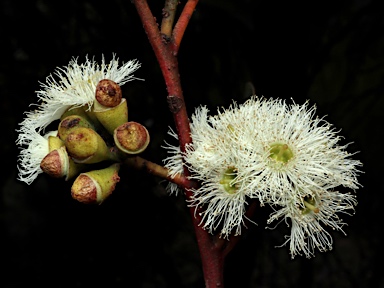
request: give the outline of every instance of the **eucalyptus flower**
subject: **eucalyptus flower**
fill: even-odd
[[[292,259],[297,255],[304,255],[308,258],[313,256],[316,247],[321,253],[332,249],[333,241],[331,235],[324,227],[327,227],[337,231],[341,231],[344,235],[343,226],[347,224],[340,218],[339,214],[353,215],[357,203],[355,195],[348,193],[341,193],[338,191],[329,190],[327,191],[315,191],[313,196],[309,195],[303,199],[298,197],[290,199],[282,206],[271,215],[267,222],[269,224],[278,219],[284,220],[287,225],[292,228],[290,235],[286,236],[287,240],[280,246],[283,246],[289,243],[289,248]]]
[[[309,107],[307,102],[301,105],[295,103],[287,104],[284,100],[259,98],[254,96],[242,104],[233,103],[228,109],[218,109],[216,116],[209,116],[207,107],[203,106],[197,108],[191,118],[191,131],[192,143],[187,145],[184,153],[176,154],[176,147],[173,151],[174,155],[167,158],[166,164],[171,167],[170,171],[177,171],[180,164],[176,157],[182,157],[191,173],[191,178],[200,182],[200,187],[193,190],[190,205],[200,209],[202,218],[202,227],[213,234],[217,233],[226,239],[230,234],[239,235],[244,222],[247,203],[252,200],[258,200],[261,206],[270,205],[274,210],[268,222],[281,218],[292,225],[291,232],[286,243],[290,241],[290,250],[293,257],[302,252],[309,258],[316,246],[321,252],[330,249],[332,244],[330,234],[324,230],[323,225],[342,231],[343,223],[336,213],[353,208],[357,203],[354,197],[348,193],[333,192],[343,187],[354,191],[360,187],[357,178],[361,161],[351,159],[352,154],[345,151],[349,144],[340,144],[342,138],[329,122],[315,115],[316,106]]]
[[[247,163],[240,161],[242,157],[237,154],[242,151],[236,138],[234,130],[242,125],[233,109],[229,109],[225,120],[221,121],[214,117],[208,116],[208,109],[204,106],[200,106],[192,116],[191,127],[192,144],[186,146],[186,153],[182,154],[179,147],[168,144],[164,147],[170,155],[164,161],[166,166],[169,170],[169,174],[172,178],[183,169],[182,158],[191,172],[190,178],[199,181],[201,185],[198,189],[192,189],[193,193],[192,198],[188,200],[191,207],[201,207],[200,211],[202,220],[200,225],[212,234],[218,232],[222,238],[228,238],[231,234],[240,235],[244,222],[244,216],[247,204],[247,198],[250,194],[247,184],[247,175],[237,173],[247,168]],[[171,129],[168,133],[175,138],[178,137]],[[168,185],[168,190],[176,191],[176,187]]]
[[[314,195],[314,191],[325,191],[341,186],[354,190],[358,189],[359,185],[357,178],[359,171],[358,167],[362,165],[360,161],[351,159],[352,154],[345,151],[349,144],[341,144],[342,137],[336,129],[323,118],[319,118],[315,115],[316,106],[308,107],[308,102],[300,105],[294,103],[290,105],[279,99],[264,99],[252,98],[238,108],[238,114],[242,121],[243,128],[235,133],[237,140],[247,153],[238,153],[243,162],[248,163],[248,168],[238,173],[243,173],[249,176],[248,186],[250,190],[257,191],[261,189],[263,193],[256,193],[261,202],[269,202],[273,204],[284,202],[299,193],[300,197],[304,198],[310,195]]]
[[[192,144],[186,146],[186,151],[184,157],[187,166],[191,172],[191,178],[200,182],[201,186],[197,189],[193,189],[193,195],[190,201],[190,205],[196,207],[201,207],[202,227],[213,234],[217,232],[224,238],[228,238],[230,234],[241,235],[241,230],[244,225],[244,215],[246,210],[247,196],[251,195],[247,185],[248,177],[249,176],[238,172],[245,169],[247,165],[238,154],[246,151],[242,151],[241,143],[236,139],[237,129],[241,129],[242,123],[242,119],[238,117],[233,109],[226,110],[226,115],[221,119],[222,114],[218,113],[217,117],[212,117],[208,116],[208,109],[203,106],[198,108],[192,116],[191,127]]]

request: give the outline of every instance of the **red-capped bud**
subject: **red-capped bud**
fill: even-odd
[[[96,87],[96,91],[95,96],[97,102],[104,106],[109,107],[114,107],[120,104],[122,97],[122,93],[121,89],[119,85],[113,81],[109,79],[103,79],[98,82],[98,83]]]
[[[73,184],[71,189],[71,193],[72,197],[80,202],[87,204],[101,204],[115,189],[116,184],[120,181],[120,177],[118,176],[118,172],[120,168],[120,164],[116,163],[108,167],[103,169],[82,173],[76,178]]]
[[[41,168],[43,172],[55,178],[60,178],[65,177],[66,181],[78,174],[85,168],[85,164],[77,164],[69,157],[65,146],[61,146],[60,148],[54,149],[46,155],[43,159],[40,164],[40,168]]]
[[[44,171],[43,172],[55,178],[60,178],[66,176],[69,168],[69,158],[64,146],[61,147],[53,150],[46,155],[43,159],[40,164],[40,168]]]

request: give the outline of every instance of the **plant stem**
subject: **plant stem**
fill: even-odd
[[[176,174],[173,178],[168,175],[168,169],[162,166],[157,164],[138,156],[128,156],[124,161],[125,164],[138,170],[144,170],[148,173],[162,178],[174,183],[178,185],[184,189],[189,189],[194,188],[198,186],[196,182],[188,179],[184,175]]]
[[[216,236],[212,236],[200,227],[196,217],[194,216],[195,210],[190,208],[190,210],[194,226],[201,257],[206,287],[208,288],[217,287],[223,287],[223,272],[224,258],[234,245],[228,245],[233,243],[231,243],[223,239],[221,239]],[[139,170],[144,170],[150,174],[166,179],[178,185],[182,188],[186,190],[193,188],[197,188],[197,183],[188,179],[184,176],[179,174],[172,178],[168,174],[168,169],[162,166],[138,156],[130,156],[125,159],[124,163],[129,166]]]
[[[162,14],[163,16],[161,26],[161,33],[165,38],[166,36],[166,41],[170,41],[171,39],[173,27],[174,20],[176,12],[176,10],[179,0],[167,0],[163,9]]]
[[[159,64],[165,81],[168,94],[167,98],[170,110],[173,114],[181,149],[183,152],[186,144],[192,142],[190,135],[190,130],[188,117],[185,105],[179,75],[177,56],[173,54],[168,42],[164,40],[158,28],[158,26],[148,5],[146,0],[134,0],[133,2],[137,10],[142,22],[148,38]]]
[[[174,28],[173,33],[173,42],[172,40],[174,54],[177,55],[178,50],[183,36],[194,11],[196,6],[198,2],[198,0],[189,0],[185,5],[181,14]]]
[[[178,20],[172,33],[170,31],[175,13],[174,9],[176,4],[175,0],[166,0],[164,9],[163,10],[170,19],[163,20],[161,27],[162,31],[160,31],[146,0],[132,0],[135,6],[160,67],[165,81],[168,94],[167,99],[170,111],[173,115],[179,141],[181,151],[185,153],[185,145],[191,143],[190,129],[188,116],[182,91],[178,67],[177,54],[183,35],[198,1],[196,0],[189,0],[186,4]],[[201,220],[199,208],[191,207],[189,209],[194,227],[201,258],[206,288],[223,287],[223,280],[224,258],[223,245],[221,245],[218,236],[212,236],[200,226]],[[188,201],[192,196],[191,186],[184,185],[185,196]],[[185,166],[184,171],[184,178],[187,179],[191,174]],[[141,161],[139,158],[126,161]],[[166,38],[171,34],[171,38]]]

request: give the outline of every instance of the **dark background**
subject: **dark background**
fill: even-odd
[[[7,287],[87,287],[95,284],[108,287],[204,287],[198,251],[188,212],[182,196],[168,197],[164,188],[166,183],[143,172],[122,168],[120,175],[122,179],[113,194],[101,206],[87,206],[74,201],[70,195],[71,182],[52,179],[42,175],[30,186],[16,180],[17,175],[16,164],[18,149],[15,145],[17,127],[31,103],[36,103],[36,89],[54,69],[68,64],[72,57],[78,57],[81,64],[87,55],[99,62],[103,53],[108,63],[115,52],[122,63],[137,58],[143,65],[134,75],[146,80],[131,82],[123,86],[123,93],[129,104],[129,119],[145,124],[151,135],[151,144],[142,156],[160,164],[166,153],[160,146],[167,137],[166,132],[173,120],[166,103],[166,89],[155,57],[134,7],[128,0],[94,1],[41,1],[2,0],[0,8],[1,45],[0,82],[2,136],[1,143],[2,156],[0,218],[1,260],[0,287]],[[382,241],[383,163],[381,151],[383,138],[384,50],[384,11],[379,0],[323,1],[232,1],[210,0],[199,2],[182,42],[179,55],[180,74],[189,115],[198,104],[205,104],[214,112],[217,106],[228,106],[233,99],[242,103],[250,94],[251,82],[259,96],[283,98],[301,104],[308,99],[318,107],[318,113],[340,129],[346,143],[352,142],[347,151],[360,152],[353,157],[362,161],[364,174],[359,177],[362,188],[357,191],[358,205],[354,217],[344,216],[346,237],[340,232],[332,232],[335,247],[331,252],[317,253],[315,258],[298,257],[291,261],[287,247],[274,248],[284,242],[283,236],[287,231],[283,223],[274,230],[265,230],[265,222],[270,212],[267,208],[258,209],[253,218],[259,225],[251,225],[238,245],[228,257],[225,269],[226,287],[384,287],[383,274],[380,267],[383,257]],[[161,19],[162,1],[148,1],[157,19]]]

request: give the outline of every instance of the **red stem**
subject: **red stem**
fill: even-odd
[[[183,36],[194,11],[196,6],[198,2],[198,0],[189,0],[185,5],[181,14],[174,28],[173,33],[173,48],[174,54],[177,54]]]
[[[170,109],[173,114],[176,127],[178,134],[181,150],[184,151],[184,148],[187,143],[191,143],[189,121],[184,101],[180,80],[178,68],[178,62],[176,57],[172,52],[167,42],[162,37],[154,17],[151,12],[146,0],[137,0],[133,2],[137,10],[143,24],[144,29],[158,61],[166,84],[168,95],[167,97]]]
[[[133,2],[141,19],[143,26],[160,66],[166,85],[168,94],[167,98],[170,110],[173,114],[174,120],[178,135],[181,151],[185,151],[185,145],[192,142],[188,116],[181,87],[177,57],[177,51],[186,27],[198,0],[189,0],[175,26],[173,37],[170,42],[162,37],[155,19],[148,5],[146,0],[134,0]],[[224,254],[222,249],[222,245],[216,245],[218,238],[210,235],[200,227],[201,217],[194,207],[190,207],[190,212],[195,230],[196,236],[201,258],[206,288],[223,287]],[[192,194],[191,190],[184,189],[187,200],[191,198]],[[190,175],[189,171],[185,168],[184,173],[186,178]]]

